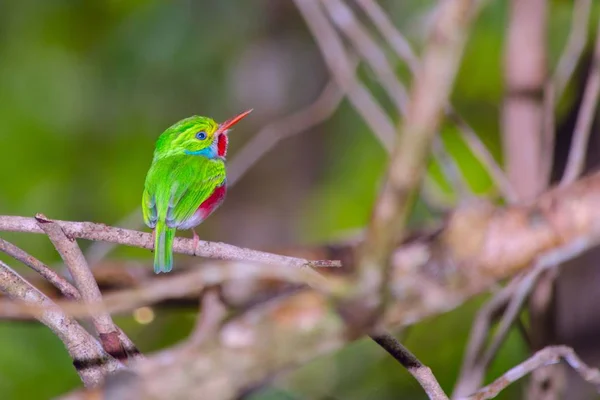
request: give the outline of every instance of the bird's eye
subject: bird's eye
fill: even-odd
[[[201,131],[196,134],[196,138],[200,140],[204,140],[208,137],[207,136],[206,132],[202,131]]]

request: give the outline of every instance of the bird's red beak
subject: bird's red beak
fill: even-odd
[[[227,120],[219,125],[217,132],[217,133],[221,133],[225,132],[253,111],[253,109],[249,109],[249,110],[243,112],[239,114],[234,117]]]

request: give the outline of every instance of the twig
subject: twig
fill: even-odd
[[[343,94],[334,80],[330,80],[316,100],[305,108],[265,126],[241,149],[235,155],[228,164],[228,172],[227,181],[229,187],[235,185],[238,181],[260,158],[274,147],[279,141],[307,130],[327,120],[338,108],[343,98]]]
[[[0,239],[0,250],[29,266],[36,271],[49,282],[58,289],[66,299],[80,300],[81,296],[78,290],[65,279],[43,263],[16,246],[4,240]],[[142,357],[139,351],[135,345],[119,327],[117,326],[119,338],[124,348],[127,355],[135,359]]]
[[[568,84],[585,48],[587,42],[590,13],[592,2],[591,0],[575,0],[573,7],[571,27],[567,43],[561,55],[557,66],[552,77],[545,86],[543,104],[544,124],[543,147],[542,152],[543,156],[541,169],[544,182],[547,186],[550,182],[554,158],[555,134],[555,111],[556,105],[562,96],[567,85]]]
[[[351,9],[345,4],[343,0],[322,0],[322,3],[328,11],[330,17],[334,23],[350,40],[361,56],[374,71],[382,87],[394,103],[401,114],[406,114],[407,98],[407,94],[405,88],[398,79],[391,65],[382,49],[371,37],[357,19]]]
[[[501,306],[506,297],[510,297],[506,310],[488,348],[482,351],[483,343],[481,339],[489,328],[489,322],[486,327],[482,324],[477,328],[480,335],[474,335],[469,339],[477,342],[468,344],[469,360],[465,359],[465,363],[455,390],[455,396],[461,397],[473,392],[481,383],[487,368],[494,358],[511,328],[521,309],[539,278],[547,270],[553,268],[567,260],[573,259],[587,250],[597,242],[586,239],[578,239],[567,245],[552,251],[540,257],[533,267],[522,277],[518,277],[512,282],[492,300],[493,304],[488,306],[490,310]],[[475,323],[481,323],[478,318]]]
[[[102,299],[102,295],[84,256],[79,247],[76,240],[68,238],[59,225],[50,220],[42,214],[37,214],[36,218],[38,225],[48,236],[66,264],[84,303],[101,303]],[[110,314],[97,309],[97,313],[91,316],[92,321],[98,333],[103,346],[108,353],[119,358],[126,358],[125,345],[122,346],[118,329],[113,322]]]
[[[566,361],[584,380],[595,386],[597,391],[600,393],[600,370],[590,367],[579,358],[572,348],[565,346],[549,346],[541,350],[525,361],[508,371],[499,378],[473,395],[465,398],[471,400],[483,400],[493,398],[509,385],[535,370],[541,367],[558,363],[562,359]]]
[[[366,300],[369,315],[381,308],[381,293],[388,275],[389,258],[396,241],[402,237],[406,218],[412,202],[413,194],[423,177],[428,154],[450,93],[466,39],[466,34],[471,18],[475,15],[474,0],[458,0],[440,3],[440,12],[423,58],[421,73],[415,77],[415,83],[410,96],[409,112],[401,128],[400,136],[393,153],[387,173],[387,179],[375,205],[364,245],[358,255],[357,265],[359,272],[358,296]]]
[[[600,96],[600,21],[597,28],[595,49],[590,73],[587,82],[583,98],[573,134],[573,138],[566,168],[560,183],[562,185],[566,185],[578,178],[584,168],[586,151],[593,122],[598,106],[598,100]]]
[[[86,387],[96,386],[103,382],[106,375],[123,367],[119,362],[106,353],[97,341],[82,327],[72,318],[67,315],[51,300],[22,278],[6,264],[0,261],[0,290],[14,300],[24,304],[40,307],[44,309],[35,315],[38,320],[50,328],[63,342],[73,361],[78,374]]]
[[[421,363],[421,361],[389,333],[369,336],[391,355],[406,368],[411,375],[415,378],[424,390],[430,399],[435,400],[448,400],[448,398],[439,384],[430,368]]]
[[[293,0],[303,16],[319,47],[326,63],[331,72],[332,76],[336,81],[355,109],[367,123],[387,151],[391,151],[395,137],[395,130],[392,122],[372,96],[369,90],[361,84],[355,75],[349,58],[342,42],[326,17],[318,2],[311,0]]]
[[[1,251],[28,266],[37,272],[60,291],[66,299],[79,299],[80,295],[77,289],[72,285],[68,281],[46,265],[31,255],[14,245],[0,238],[0,251]]]
[[[579,61],[587,43],[589,22],[591,11],[592,0],[575,0],[573,7],[571,27],[567,43],[561,55],[552,79],[554,86],[555,96],[556,102],[561,98],[567,85],[571,78]]]
[[[517,195],[515,190],[505,173],[488,149],[474,130],[455,110],[448,106],[447,111],[448,117],[453,120],[459,129],[459,133],[473,154],[481,163],[485,167],[500,193],[508,203],[513,204],[517,201]]]
[[[305,259],[290,257],[244,248],[237,247],[226,243],[199,241],[198,246],[194,249],[192,239],[182,238],[175,238],[173,245],[174,252],[189,255],[224,260],[253,262],[270,265],[286,265],[294,267],[306,267],[307,274],[312,277],[315,282],[324,282],[325,278],[310,268],[321,265],[341,266],[341,262],[336,260],[316,260],[310,261]],[[110,242],[130,246],[149,249],[153,249],[152,234],[89,222],[76,222],[52,220],[60,226],[68,238]],[[36,233],[44,233],[34,218],[11,216],[0,216],[0,231],[12,231]]]
[[[196,346],[200,345],[216,332],[220,324],[223,320],[227,313],[226,308],[219,298],[218,288],[211,288],[202,296],[202,306],[196,324],[195,328],[189,339],[189,344]]]
[[[406,117],[408,100],[406,89],[397,77],[391,64],[387,58],[384,51],[371,36],[365,28],[355,16],[351,8],[346,5],[343,0],[322,0],[331,18],[350,40],[362,58],[373,70],[383,89],[394,102],[399,113]],[[438,135],[435,140],[433,155],[438,161],[445,176],[455,189],[461,198],[470,197],[470,191],[455,161],[446,151],[442,140]]]
[[[508,202],[513,203],[516,201],[516,194],[504,172],[487,148],[473,129],[449,104],[446,110],[447,116],[458,126],[460,135],[472,152],[487,170],[499,190]],[[383,37],[390,45],[395,52],[399,59],[405,62],[414,76],[419,72],[419,60],[409,42],[399,30],[394,25],[383,10],[375,0],[355,0],[370,18]]]
[[[453,399],[471,393],[478,388],[483,380],[487,368],[481,364],[480,359],[485,348],[486,340],[491,327],[492,322],[500,311],[505,309],[517,288],[518,283],[523,279],[523,275],[518,275],[499,291],[486,303],[479,309],[476,316],[470,332],[464,357],[459,376],[456,382],[452,396]]]
[[[456,161],[448,152],[442,139],[441,136],[437,136],[433,141],[432,150],[433,155],[438,162],[445,176],[451,184],[460,199],[466,199],[472,196],[469,186]]]
[[[398,56],[402,60],[407,64],[413,75],[417,74],[419,70],[419,60],[412,49],[410,44],[400,32],[396,28],[387,15],[375,0],[355,0],[369,17],[373,22],[376,27],[387,41]]]

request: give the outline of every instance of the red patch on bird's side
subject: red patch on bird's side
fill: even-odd
[[[202,219],[204,219],[210,215],[223,201],[225,197],[226,191],[226,185],[224,184],[221,186],[216,188],[210,196],[199,206],[199,211],[203,213]]]
[[[225,157],[226,155],[228,143],[228,138],[226,134],[222,133],[223,134],[219,134],[217,146],[218,146],[218,156],[221,157]]]

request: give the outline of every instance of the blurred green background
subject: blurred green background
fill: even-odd
[[[0,214],[31,216],[40,212],[57,219],[86,220],[116,224],[137,209],[156,137],[173,122],[193,114],[209,115],[220,121],[250,106],[256,110],[231,136],[230,159],[260,127],[313,101],[327,80],[327,73],[312,39],[291,1],[275,0],[246,1],[70,0],[0,0]],[[346,101],[331,119],[314,130],[285,141],[267,155],[231,190],[225,203],[198,231],[203,239],[226,241],[237,245],[259,247],[331,241],[365,225],[385,166],[385,152]],[[420,388],[404,370],[372,342],[362,339],[336,354],[320,358],[252,397],[256,399],[358,399],[425,398]],[[502,97],[502,45],[507,13],[505,1],[488,2],[471,37],[453,96],[454,105],[500,161],[498,118]],[[61,343],[47,328],[32,322],[0,322],[0,392],[5,399],[53,397],[81,384]],[[456,377],[473,314],[484,299],[479,298],[455,311],[411,328],[404,333],[407,346],[432,368],[448,391]],[[158,313],[149,325],[124,316],[118,321],[145,353],[185,338],[196,316],[172,310]],[[433,1],[409,0],[380,2],[419,51],[431,13]],[[475,191],[483,195],[495,195],[489,177],[450,126],[443,126],[444,141]],[[549,40],[552,66],[565,43],[570,22],[571,1],[552,1]],[[49,241],[42,235],[0,234],[48,263],[61,264]],[[526,347],[516,332],[512,333],[487,378],[496,377],[525,356]],[[369,69],[361,67],[361,75],[388,111],[393,109]],[[111,257],[150,260],[151,252],[135,249],[118,249]],[[411,221],[415,227],[428,221],[436,214],[421,203]],[[451,201],[453,193],[434,162],[429,171]],[[520,388],[515,384],[502,398],[518,397]],[[397,63],[399,77],[409,77],[390,51],[390,59]],[[16,268],[18,264],[0,254],[0,258]]]

